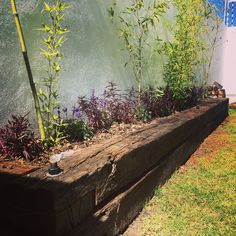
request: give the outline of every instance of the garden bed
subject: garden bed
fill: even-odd
[[[142,209],[144,203],[152,194],[155,188],[166,180],[180,165],[184,164],[201,143],[228,115],[228,99],[207,99],[199,106],[161,119],[157,119],[150,124],[129,134],[107,140],[76,152],[72,156],[58,163],[64,171],[61,176],[51,179],[46,176],[47,167],[42,168],[24,177],[5,173],[1,173],[1,214],[0,219],[3,226],[1,230],[8,233],[14,228],[17,232],[21,231],[28,235],[55,235],[59,236],[66,235],[115,235],[123,231]]]

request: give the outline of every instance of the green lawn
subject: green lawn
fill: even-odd
[[[164,186],[157,190],[153,199],[147,204],[145,217],[143,217],[142,225],[140,231],[140,235],[148,235],[153,236],[157,235],[170,236],[209,235],[216,236],[214,235],[236,236],[236,141],[236,114],[231,111],[231,117],[224,127],[221,127],[223,135],[227,136],[227,145],[221,145],[214,152],[210,152],[205,155],[198,157],[196,161],[191,164],[186,168],[183,168],[176,172]]]

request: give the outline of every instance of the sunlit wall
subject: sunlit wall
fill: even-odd
[[[70,33],[66,35],[68,39],[65,43],[63,49],[64,56],[63,63],[63,72],[60,78],[61,98],[62,104],[71,107],[76,102],[78,95],[89,94],[93,88],[100,94],[109,81],[115,81],[121,90],[135,85],[135,82],[130,65],[124,66],[128,60],[122,48],[122,43],[117,32],[112,24],[107,11],[113,0],[70,0],[71,7],[67,12],[66,17],[66,23],[70,29]],[[19,113],[24,114],[28,112],[34,117],[34,112],[31,93],[24,64],[10,7],[10,1],[0,0],[0,103],[0,123],[5,122],[8,117],[13,113]],[[38,82],[45,76],[46,63],[40,54],[40,49],[42,45],[40,32],[36,30],[45,20],[41,13],[43,0],[16,0],[20,17],[22,23],[31,64],[34,77],[39,88]],[[147,80],[161,81],[160,75],[161,59],[154,55],[150,55],[151,64],[146,70]],[[124,2],[120,0],[121,5]]]
[[[107,10],[113,0],[69,0],[71,7],[66,15],[66,24],[70,27],[70,32],[67,36],[68,40],[64,43],[63,52],[64,56],[63,63],[63,72],[60,78],[61,99],[62,105],[72,107],[76,102],[78,96],[90,93],[93,88],[100,94],[109,81],[113,81],[117,83],[122,90],[136,84],[132,73],[132,69],[129,65],[125,67],[128,57],[121,49],[123,44],[108,15]],[[30,117],[34,117],[34,111],[32,97],[24,64],[10,7],[10,1],[4,0],[0,0],[0,123],[5,122],[12,113],[16,113],[25,114],[30,112]],[[39,82],[46,74],[46,63],[40,54],[40,49],[42,46],[41,33],[37,30],[46,19],[41,13],[43,0],[16,0],[20,17],[22,23],[31,64],[34,77],[37,83],[37,87],[40,87]],[[233,76],[233,64],[236,53],[235,42],[235,29],[229,30],[222,26],[221,33],[222,38],[216,48],[213,61],[212,72],[210,79],[220,81],[230,93],[236,93],[236,86],[232,86]],[[159,85],[163,84],[161,73],[163,64],[163,58],[156,54],[148,54],[149,63],[145,70],[145,76],[147,83],[153,82]],[[165,28],[169,24],[169,20],[173,18],[174,12],[171,8],[165,18],[160,23],[160,27],[158,27],[158,35],[167,40],[170,36]],[[199,73],[198,77],[203,77],[205,73]],[[119,0],[120,4],[125,3],[123,0]]]

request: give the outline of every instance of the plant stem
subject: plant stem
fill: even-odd
[[[42,141],[45,140],[45,134],[43,120],[38,97],[36,87],[34,82],[32,73],[28,56],[24,38],[23,34],[22,29],[17,11],[15,0],[11,0],[12,12],[13,15],[15,20],[17,30],[19,37],[20,42],[22,50],[22,52],[26,68],[32,93],[33,96],[36,113],[40,135]]]
[[[215,53],[216,45],[218,37],[219,30],[220,26],[220,22],[217,18],[216,20],[216,31],[211,47],[212,45],[212,51],[210,56],[207,70],[206,77],[206,81],[209,82],[208,79],[209,81],[209,77],[212,65],[214,53]]]

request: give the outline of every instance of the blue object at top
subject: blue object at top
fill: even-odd
[[[226,26],[231,27],[235,27],[236,25],[236,1],[232,2],[229,2],[227,5],[227,9],[225,17],[225,22]]]
[[[218,16],[223,20],[224,20],[225,12],[225,0],[208,0],[209,3],[214,6],[215,11]]]
[[[223,20],[226,26],[231,27],[235,27],[236,25],[236,0],[235,1],[221,0],[208,0],[209,3],[214,6],[215,11],[218,16]]]

